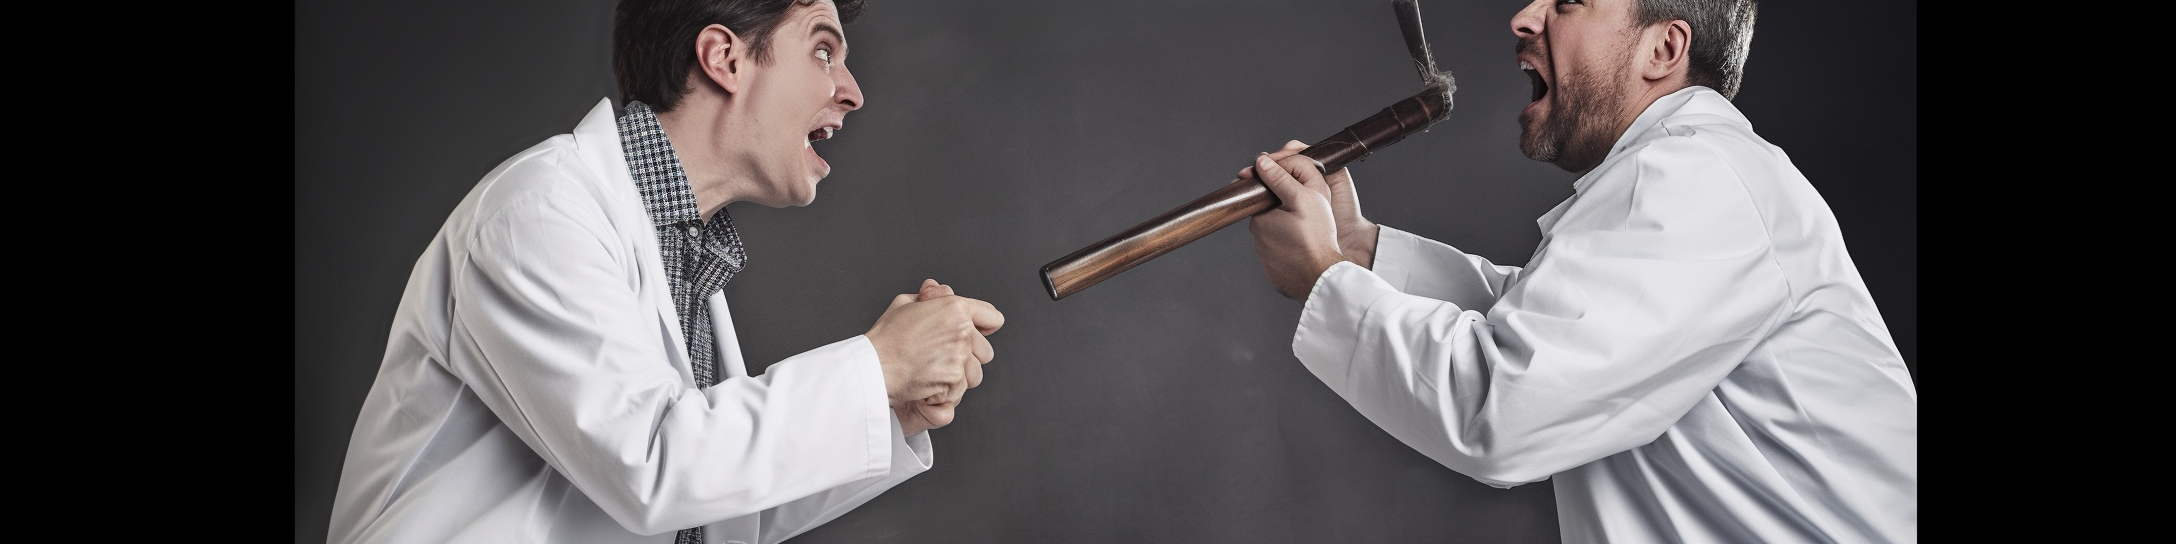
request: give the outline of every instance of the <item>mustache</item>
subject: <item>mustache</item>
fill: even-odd
[[[1533,38],[1523,37],[1518,39],[1515,45],[1515,55],[1521,55],[1532,54],[1536,56],[1544,56],[1544,52],[1541,47],[1537,39]]]

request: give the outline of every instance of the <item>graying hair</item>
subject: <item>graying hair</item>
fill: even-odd
[[[1636,0],[1635,24],[1641,28],[1671,20],[1685,20],[1691,29],[1692,44],[1690,49],[1688,83],[1712,88],[1727,98],[1734,98],[1739,90],[1753,32],[1757,0]]]

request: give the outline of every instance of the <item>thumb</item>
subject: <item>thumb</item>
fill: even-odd
[[[918,302],[955,294],[953,290],[947,285],[941,284],[932,279],[925,279],[921,285],[917,297]]]
[[[1307,190],[1287,172],[1285,168],[1272,160],[1266,154],[1255,157],[1257,178],[1277,196],[1280,202],[1279,208],[1289,212],[1298,212],[1296,203],[1302,191]]]
[[[993,334],[1003,326],[1005,322],[1004,315],[991,304],[985,301],[969,298],[967,307],[971,323],[976,327],[979,333],[985,336]]]

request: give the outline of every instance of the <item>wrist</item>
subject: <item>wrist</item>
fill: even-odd
[[[883,381],[884,390],[887,402],[893,404],[903,403],[902,393],[908,383],[909,377],[905,369],[893,362],[900,360],[900,356],[886,349],[888,343],[878,341],[877,335],[873,332],[867,336],[871,344]]]
[[[1289,298],[1304,304],[1307,300],[1315,285],[1328,270],[1337,264],[1349,260],[1336,253],[1326,253],[1317,255],[1307,264],[1302,276],[1292,279],[1289,285],[1284,286],[1283,293]]]
[[[1308,276],[1304,290],[1311,291],[1313,286],[1329,269],[1342,262],[1347,262],[1351,258],[1333,253],[1321,256],[1313,267],[1312,273]]]
[[[1380,235],[1380,225],[1370,222],[1366,222],[1349,231],[1353,234],[1346,240],[1341,240],[1341,251],[1345,259],[1350,261],[1359,266],[1372,270],[1373,259]]]
[[[921,427],[918,415],[911,406],[901,403],[893,403],[890,408],[894,415],[895,423],[900,429],[903,435],[910,436],[927,429]]]

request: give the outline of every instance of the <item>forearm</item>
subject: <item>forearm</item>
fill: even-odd
[[[1464,309],[1486,313],[1495,303],[1508,283],[1522,270],[1518,267],[1496,265],[1479,256],[1466,253],[1454,247],[1397,229],[1378,225],[1374,245],[1369,248],[1374,262],[1370,269],[1396,289],[1404,293],[1452,302]]]
[[[1708,392],[1744,354],[1740,331],[1716,330],[1694,321],[1624,326],[1617,309],[1587,308],[1584,320],[1517,308],[1500,308],[1501,321],[1448,302],[1400,293],[1367,271],[1352,267],[1333,267],[1308,299],[1294,341],[1295,354],[1309,370],[1383,430],[1446,466],[1499,488],[1533,481],[1651,441]],[[1613,331],[1581,330],[1596,323],[1612,323]],[[1754,325],[1741,319],[1723,326]],[[1703,344],[1703,338],[1718,338],[1719,344]]]
[[[1537,445],[1547,440],[1518,427],[1533,421],[1537,413],[1494,410],[1492,404],[1542,409],[1547,400],[1508,398],[1538,393],[1495,378],[1495,366],[1504,362],[1482,315],[1450,303],[1400,293],[1366,271],[1351,267],[1333,267],[1316,287],[1305,305],[1294,341],[1294,354],[1312,373],[1377,426],[1437,462],[1490,485],[1504,487],[1539,480],[1554,474]]]
[[[648,534],[689,527],[754,513],[849,482],[884,475],[891,463],[891,429],[897,426],[884,401],[881,378],[873,360],[856,361],[850,352],[857,347],[843,342],[776,364],[762,377],[729,379],[703,391],[674,382],[642,387],[611,373],[537,371],[512,372],[503,364],[492,365],[506,385],[479,387],[478,393],[518,435],[600,507],[631,531]]]

